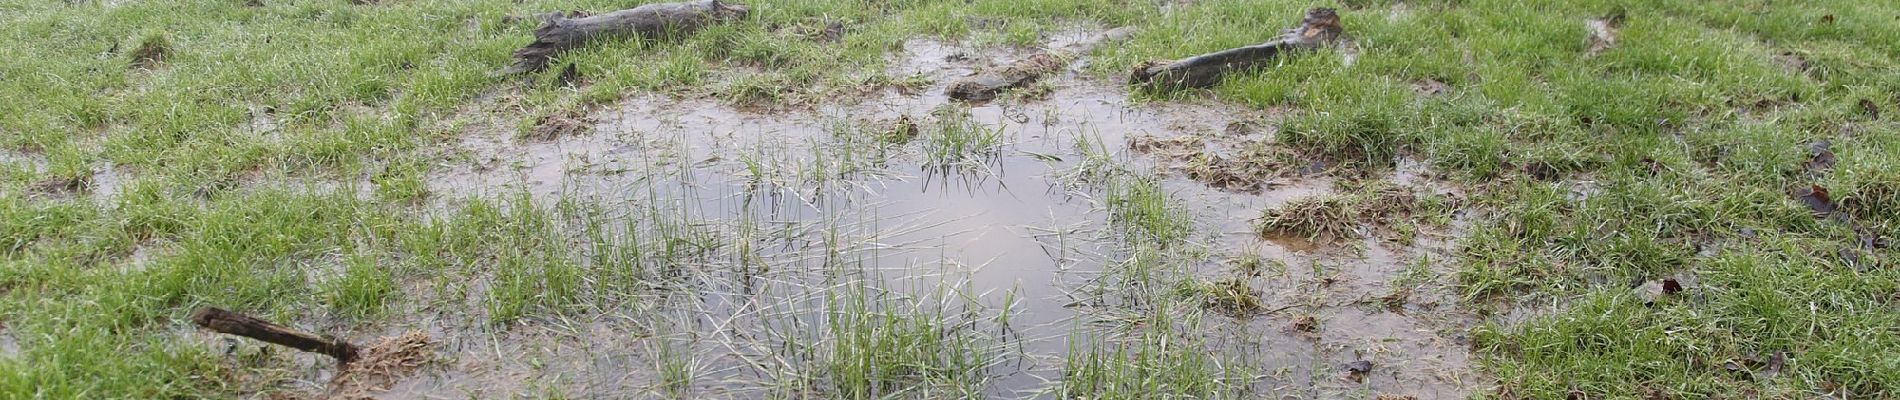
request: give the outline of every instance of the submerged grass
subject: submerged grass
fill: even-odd
[[[291,322],[333,315],[363,326],[430,305],[471,306],[502,327],[621,302],[649,289],[691,287],[693,271],[724,242],[687,207],[647,204],[632,218],[582,217],[527,200],[478,200],[452,210],[428,210],[423,182],[432,150],[460,133],[439,127],[457,109],[498,91],[520,95],[523,117],[607,104],[634,90],[720,96],[735,103],[809,102],[874,80],[887,53],[908,37],[930,35],[1033,44],[1039,32],[1068,21],[1137,26],[1142,34],[1099,52],[1092,72],[1112,76],[1143,60],[1174,58],[1267,40],[1312,3],[1272,0],[1213,0],[1185,5],[1084,0],[934,2],[752,1],[754,18],[677,40],[587,46],[562,58],[585,77],[581,86],[550,85],[553,75],[517,80],[490,77],[533,29],[532,13],[561,9],[610,10],[632,5],[599,0],[520,4],[496,1],[256,1],[76,2],[0,0],[0,165],[0,319],[20,351],[0,356],[0,398],[215,398],[254,395],[258,386],[224,379],[253,372],[174,330],[193,306],[215,304]],[[1293,110],[1275,137],[1278,144],[1358,173],[1388,169],[1404,158],[1420,160],[1468,185],[1475,220],[1458,253],[1457,287],[1468,306],[1502,311],[1527,298],[1558,298],[1566,307],[1513,324],[1489,324],[1474,335],[1489,394],[1501,398],[1565,398],[1573,393],[1688,398],[1728,395],[1878,397],[1900,386],[1893,336],[1900,151],[1893,136],[1900,111],[1900,11],[1879,2],[1824,0],[1783,7],[1739,1],[1522,1],[1338,2],[1357,49],[1352,66],[1334,49],[1283,60],[1267,72],[1236,76],[1216,88],[1166,96],[1205,96]],[[1065,396],[1095,398],[1219,397],[1234,375],[1177,330],[1152,328],[1126,338],[1078,340],[1056,385]],[[977,383],[962,337],[926,334],[948,327],[922,311],[901,309],[842,320],[833,392],[882,396],[892,383]],[[1185,258],[1163,243],[1189,242],[1186,221],[1155,182],[1117,176],[1093,156],[1078,178],[1105,186],[1111,219],[1137,240],[1110,269],[1149,277]],[[920,134],[932,162],[959,166],[995,154],[1001,134],[950,126]],[[1294,234],[1345,234],[1321,200],[1317,208],[1285,209],[1271,226]],[[1701,285],[1679,299],[1644,304],[1626,284],[1676,273],[1698,275]],[[281,178],[350,179],[370,170],[374,195],[280,187]],[[1622,14],[1615,47],[1591,52],[1585,20]],[[1819,184],[1846,217],[1818,218],[1790,192]],[[99,169],[109,166],[125,178],[116,194],[95,200]],[[1809,171],[1809,143],[1830,140],[1834,165]],[[847,27],[836,43],[811,40],[829,20]],[[1786,354],[1778,371],[1756,366],[1763,354]],[[920,353],[893,345],[938,345],[946,353]],[[419,282],[432,284],[433,299],[407,290]],[[1420,93],[1420,82],[1442,83],[1443,91]]]

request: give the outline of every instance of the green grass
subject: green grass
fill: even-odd
[[[641,203],[629,218],[505,197],[434,210],[425,182],[438,150],[463,136],[454,113],[495,93],[519,98],[521,117],[606,105],[638,91],[714,97],[740,105],[816,103],[856,87],[880,82],[886,56],[917,35],[969,38],[981,43],[1034,44],[1039,32],[1074,23],[1142,28],[1127,44],[1100,50],[1089,73],[1117,77],[1139,61],[1181,57],[1266,40],[1311,5],[1339,6],[1360,55],[1350,68],[1333,49],[1288,59],[1268,72],[1235,77],[1211,90],[1139,95],[1153,101],[1200,97],[1292,110],[1273,143],[1309,159],[1327,159],[1343,175],[1373,175],[1407,158],[1425,162],[1464,185],[1471,222],[1452,263],[1462,308],[1502,312],[1532,301],[1563,305],[1515,324],[1492,322],[1476,328],[1477,395],[1501,398],[1563,398],[1571,392],[1689,398],[1730,395],[1879,397],[1900,387],[1894,249],[1876,246],[1900,235],[1900,61],[1900,11],[1881,2],[1822,0],[1793,5],[1749,0],[1516,2],[1496,0],[1412,1],[1396,16],[1385,1],[1209,0],[1160,12],[1154,2],[1051,0],[751,2],[753,18],[676,40],[591,46],[557,60],[575,64],[587,83],[574,89],[552,84],[552,73],[516,79],[490,77],[527,38],[534,22],[503,18],[564,9],[603,11],[633,4],[600,0],[545,1],[433,0],[379,2],[186,0],[146,2],[0,0],[0,193],[0,320],[22,351],[0,357],[0,398],[234,398],[273,387],[223,378],[263,374],[177,332],[193,307],[219,305],[284,321],[308,321],[336,313],[354,327],[373,327],[421,306],[472,309],[498,327],[637,303],[654,291],[693,286],[695,266],[724,255],[724,238],[687,207]],[[1231,392],[1214,359],[1170,327],[1094,341],[1069,352],[1057,389],[1073,397],[1216,397]],[[941,319],[902,309],[843,323],[835,391],[869,396],[892,384],[978,382],[961,336],[926,335]],[[1157,183],[1118,175],[1102,150],[1076,178],[1099,186],[1110,219],[1132,238],[1110,269],[1146,277],[1122,283],[1151,291],[1169,282],[1137,283],[1195,257],[1172,243],[1192,242],[1191,224]],[[934,165],[981,165],[1004,144],[1003,135],[949,119],[923,130],[918,146]],[[1627,284],[1675,273],[1693,274],[1702,282],[1683,296],[1646,307]],[[1588,57],[1583,20],[1623,14],[1618,47]],[[778,179],[796,184],[862,173],[861,154],[842,154],[827,164],[785,166],[815,175]],[[1828,189],[1848,218],[1817,219],[1788,193],[1817,183]],[[1784,350],[1790,359],[1780,374],[1737,374],[1722,363]],[[354,181],[365,176],[372,195],[278,187],[292,179]],[[110,163],[126,178],[114,199],[93,201],[92,171]],[[1839,162],[1819,177],[1804,170],[1808,142],[1830,140]],[[841,42],[821,45],[806,36],[833,19],[849,27]],[[270,110],[277,132],[252,132],[253,110]],[[1413,89],[1426,79],[1446,83],[1450,92],[1426,97]],[[941,354],[909,353],[910,344],[951,349]],[[1147,294],[1129,294],[1143,304],[1172,305]],[[1863,112],[1862,99],[1876,106],[1880,119]]]

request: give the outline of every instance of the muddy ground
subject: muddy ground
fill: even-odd
[[[1327,240],[1260,234],[1254,226],[1263,211],[1305,197],[1354,194],[1369,182],[1455,198],[1460,190],[1436,179],[1421,163],[1409,161],[1376,176],[1332,176],[1323,160],[1305,160],[1271,148],[1281,110],[1257,111],[1211,99],[1133,100],[1121,83],[1081,73],[1086,57],[1062,73],[990,103],[956,104],[942,94],[951,80],[1031,54],[1032,49],[996,48],[919,39],[906,42],[887,72],[898,84],[791,109],[764,110],[711,98],[634,94],[616,104],[568,116],[558,135],[524,135],[510,93],[493,93],[457,118],[466,131],[452,148],[442,152],[426,181],[434,207],[453,211],[472,198],[526,196],[547,207],[582,198],[627,218],[674,214],[714,236],[775,247],[759,256],[775,270],[733,275],[711,265],[692,271],[696,289],[634,296],[631,302],[496,327],[479,305],[492,282],[479,278],[448,286],[418,282],[404,285],[426,299],[388,325],[354,335],[375,338],[418,329],[434,338],[439,359],[376,395],[388,398],[481,398],[538,393],[610,397],[675,395],[660,372],[686,355],[693,396],[750,398],[777,392],[770,347],[801,335],[794,327],[821,324],[822,316],[800,307],[820,300],[810,271],[797,270],[827,252],[850,254],[887,284],[929,290],[947,285],[975,300],[959,307],[1010,312],[1004,339],[1010,349],[989,372],[982,394],[1002,398],[1039,397],[1061,376],[1063,357],[1093,328],[1126,313],[1096,282],[1119,257],[1108,209],[1088,171],[1107,167],[1153,175],[1193,220],[1191,241],[1205,250],[1191,261],[1196,280],[1238,278],[1258,297],[1259,307],[1240,312],[1210,312],[1199,328],[1205,343],[1225,358],[1244,364],[1252,392],[1278,398],[1409,396],[1423,399],[1464,398],[1476,384],[1465,331],[1477,321],[1445,287],[1462,214],[1397,237],[1380,221],[1352,221],[1355,237]],[[953,164],[928,158],[919,137],[866,146],[891,131],[958,123],[1001,132],[1004,144]],[[311,387],[330,378],[314,357],[299,356]],[[849,236],[845,248],[818,248],[824,234]],[[1371,362],[1367,374],[1348,372],[1358,360]],[[1106,155],[1112,166],[1090,165]],[[1057,34],[1052,46],[1074,39]]]

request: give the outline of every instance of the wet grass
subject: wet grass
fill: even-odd
[[[653,289],[692,286],[694,267],[746,259],[688,208],[644,203],[632,218],[591,217],[523,199],[479,200],[448,210],[430,209],[424,182],[434,151],[462,134],[451,121],[456,110],[497,92],[519,94],[521,115],[548,115],[607,104],[638,91],[715,96],[736,104],[810,103],[880,81],[886,54],[914,35],[964,37],[991,43],[1034,44],[1040,31],[1076,21],[1143,29],[1125,45],[1103,49],[1091,72],[1114,77],[1142,60],[1179,57],[1266,40],[1312,3],[1269,0],[1203,1],[1161,12],[1155,4],[1080,0],[867,3],[855,1],[754,2],[752,19],[678,40],[591,46],[558,60],[576,65],[585,85],[551,85],[557,72],[517,79],[491,77],[534,26],[532,13],[563,9],[608,10],[630,5],[604,1],[304,1],[0,2],[0,203],[0,320],[21,351],[0,356],[0,398],[237,398],[282,384],[241,379],[267,375],[179,332],[190,309],[211,303],[291,322],[330,319],[361,328],[432,306],[474,310],[483,322],[504,328],[555,316],[630,305]],[[1359,56],[1350,68],[1333,49],[1285,60],[1270,72],[1240,76],[1210,90],[1146,96],[1208,97],[1290,110],[1275,143],[1350,173],[1385,171],[1404,158],[1420,160],[1467,186],[1473,223],[1460,245],[1454,282],[1465,306],[1502,313],[1526,302],[1563,304],[1547,314],[1477,327],[1476,351],[1488,376],[1477,392],[1500,398],[1563,398],[1573,393],[1688,398],[1727,395],[1876,397],[1900,387],[1893,238],[1900,237],[1900,124],[1900,30],[1894,9],[1878,2],[1831,0],[1789,6],[1747,1],[1595,1],[1537,3],[1485,1],[1338,2]],[[1157,183],[1116,173],[1103,150],[1087,157],[1075,180],[1101,186],[1108,214],[1130,239],[1108,269],[1136,289],[1144,327],[1075,341],[1054,387],[1067,398],[1228,397],[1242,378],[1194,341],[1193,322],[1167,318],[1171,307],[1201,309],[1160,294],[1194,234]],[[846,397],[883,396],[906,384],[937,388],[930,396],[964,396],[983,383],[991,344],[954,328],[951,316],[896,306],[838,321],[831,363],[786,373],[786,387]],[[924,125],[920,146],[939,165],[970,165],[1002,144],[995,132]],[[1317,199],[1271,213],[1262,228],[1308,236],[1349,235],[1336,204]],[[790,187],[869,168],[845,162],[773,166],[764,158],[754,175]],[[1703,281],[1680,297],[1646,304],[1628,286],[1678,272]],[[669,393],[688,393],[704,373],[683,347],[660,364]],[[1622,14],[1617,46],[1590,56],[1584,20]],[[1818,218],[1790,192],[1817,184],[1828,190],[1843,216]],[[294,179],[352,180],[370,175],[367,199],[354,190],[282,187]],[[116,195],[95,201],[95,170],[109,165],[126,175]],[[1830,140],[1835,164],[1810,172],[1808,145]],[[807,36],[834,19],[849,28],[836,44]],[[262,113],[278,120],[274,133],[250,129]],[[1786,352],[1787,362],[1771,372],[1760,355]],[[1446,94],[1421,94],[1416,83],[1445,83]],[[799,384],[823,370],[825,384]]]

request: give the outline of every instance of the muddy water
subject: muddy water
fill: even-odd
[[[538,141],[516,141],[508,114],[477,122],[458,150],[429,180],[430,188],[450,208],[454,199],[525,192],[541,202],[574,196],[633,203],[676,198],[687,212],[710,221],[766,220],[777,226],[817,225],[848,219],[862,249],[887,278],[913,275],[958,276],[983,305],[998,307],[1009,292],[1019,354],[989,372],[997,376],[986,391],[995,398],[1029,397],[1059,375],[1070,332],[1093,317],[1076,309],[1075,286],[1110,257],[1104,206],[1091,191],[1074,189],[1060,177],[1083,159],[1077,141],[1103,142],[1125,169],[1160,170],[1153,161],[1124,150],[1130,137],[1202,135],[1210,152],[1228,152],[1246,141],[1270,139],[1270,135],[1231,136],[1230,125],[1260,123],[1267,114],[1210,101],[1132,102],[1118,85],[1068,74],[1048,81],[1047,98],[955,105],[941,94],[949,80],[1025,55],[1022,51],[978,51],[935,41],[913,40],[887,73],[895,77],[920,77],[932,83],[921,88],[887,90],[806,110],[754,113],[710,99],[641,95],[594,114],[593,133]],[[1239,318],[1212,316],[1207,341],[1262,374],[1253,390],[1275,396],[1332,397],[1364,393],[1406,394],[1426,398],[1463,398],[1470,363],[1456,330],[1470,319],[1453,308],[1439,279],[1428,279],[1395,309],[1377,303],[1396,288],[1402,269],[1420,262],[1441,273],[1447,239],[1430,237],[1403,246],[1371,238],[1348,243],[1316,243],[1296,239],[1260,240],[1250,222],[1260,211],[1295,199],[1333,192],[1330,178],[1284,177],[1253,193],[1222,191],[1164,172],[1163,186],[1193,215],[1200,241],[1226,259],[1252,254],[1281,266],[1249,280],[1273,314]],[[670,325],[610,313],[504,329],[470,328],[454,317],[410,323],[455,339],[446,351],[456,362],[393,391],[400,397],[425,393],[461,393],[482,397],[550,390],[597,395],[651,395],[662,352],[693,354],[698,395],[755,397],[760,393],[743,382],[762,379],[746,367],[749,352],[733,338],[757,335],[742,326],[765,318],[753,297],[716,290],[686,301],[712,316],[682,316]],[[873,155],[837,151],[841,127],[880,129],[906,118],[927,125],[944,107],[967,108],[971,120],[1002,131],[1007,145],[980,166],[940,174],[911,149]],[[1389,179],[1401,185],[1432,185],[1424,165],[1406,161]],[[1343,363],[1364,359],[1376,364],[1363,382],[1344,378]],[[1232,267],[1214,261],[1197,273],[1208,278],[1232,275]],[[1294,327],[1301,317],[1317,322],[1311,329]],[[786,251],[780,256],[802,260],[809,255]]]

